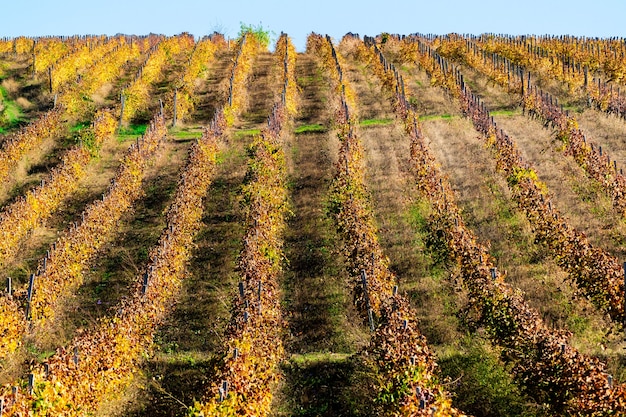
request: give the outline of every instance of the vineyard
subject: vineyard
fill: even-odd
[[[626,40],[563,36],[443,35],[345,35],[342,39],[311,33],[302,52],[282,33],[271,41],[265,32],[244,27],[236,40],[214,35],[83,36],[0,39],[0,416],[536,416],[626,416]]]

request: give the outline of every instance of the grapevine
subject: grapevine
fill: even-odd
[[[79,50],[54,63],[49,70],[51,92],[57,92],[68,83],[83,75],[86,71],[85,70],[101,59],[119,45],[119,38],[112,38],[105,41],[101,39],[100,41],[90,41],[82,46]]]
[[[82,76],[78,82],[67,86],[60,94],[57,101],[65,110],[69,118],[70,117],[81,119],[86,118],[93,110],[92,96],[96,93],[97,90],[107,83],[112,81],[117,77],[124,64],[140,55],[141,51],[138,43],[123,37],[119,39],[119,43],[110,53],[106,54],[93,64],[87,72]]]
[[[57,37],[52,37],[48,38],[44,37],[45,38],[38,38],[33,40],[32,52],[34,64],[33,73],[39,74],[47,71],[50,66],[62,58],[65,54],[69,52],[70,44]]]
[[[289,211],[285,156],[281,141],[284,126],[289,116],[286,107],[282,100],[275,104],[266,126],[250,147],[250,158],[246,184],[243,191],[247,211],[246,220],[247,228],[239,261],[241,276],[238,295],[233,303],[231,320],[226,331],[226,342],[222,356],[216,370],[215,382],[202,403],[197,403],[189,414],[201,416],[269,415],[272,398],[272,387],[279,377],[277,366],[284,357],[281,329],[285,328],[280,303],[279,279],[284,255],[282,249],[285,218]],[[276,48],[275,55],[285,62],[289,62],[294,51],[290,41],[286,35],[282,35]],[[289,73],[294,67],[285,64],[282,79],[291,84],[294,79]]]
[[[520,293],[506,284],[504,274],[496,269],[486,247],[478,243],[474,234],[464,223],[450,186],[439,171],[425,143],[417,119],[413,119],[406,122],[411,140],[411,157],[414,175],[421,195],[429,201],[433,209],[429,222],[435,235],[440,237],[460,266],[464,284],[469,292],[469,303],[475,317],[476,324],[484,326],[493,342],[502,348],[502,358],[513,363],[512,374],[538,403],[549,404],[555,414],[597,416],[617,414],[626,412],[626,389],[623,385],[611,386],[605,366],[598,360],[582,354],[568,343],[570,332],[550,330],[542,321],[539,314],[528,306]],[[425,55],[422,66],[428,68],[440,68],[441,62],[433,64],[427,61],[433,58]],[[397,98],[405,103],[407,98]],[[445,74],[439,74],[437,78],[443,78]]]
[[[43,180],[40,186],[30,191],[15,202],[4,208],[0,214],[0,265],[4,265],[7,259],[13,256],[19,247],[18,243],[24,239],[27,234],[39,225],[56,210],[63,200],[77,189],[79,180],[84,176],[86,167],[92,157],[92,150],[100,147],[106,139],[112,137],[115,131],[116,124],[110,112],[104,111],[99,114],[86,135],[92,136],[91,150],[87,145],[80,145],[67,152],[63,157],[60,165],[51,171],[47,178]]]
[[[625,318],[624,307],[624,283],[622,277],[622,268],[619,261],[600,248],[593,247],[584,234],[576,230],[563,219],[554,205],[549,201],[545,184],[539,181],[536,173],[529,163],[524,160],[512,139],[502,129],[497,129],[488,111],[464,82],[461,73],[451,68],[446,72],[443,59],[438,61],[433,50],[430,54],[422,48],[424,53],[420,62],[431,71],[438,73],[437,77],[444,79],[454,95],[460,99],[462,112],[469,117],[497,158],[498,167],[504,171],[516,202],[524,212],[533,226],[537,241],[547,247],[559,266],[568,272],[570,280],[575,283],[580,293],[589,299],[600,310],[607,313],[616,323],[623,323]]]
[[[213,176],[217,159],[217,141],[221,135],[224,124],[222,114],[217,114],[210,129],[205,130],[202,137],[193,146],[186,166],[180,177],[175,197],[167,213],[167,225],[160,238],[157,246],[150,251],[150,260],[145,272],[136,278],[130,296],[115,308],[117,312],[113,317],[101,319],[95,327],[78,336],[66,347],[58,350],[45,364],[37,366],[32,371],[35,385],[32,393],[13,394],[11,385],[4,387],[5,415],[9,416],[25,414],[78,416],[96,412],[103,402],[116,398],[130,383],[139,370],[143,356],[151,352],[154,332],[171,308],[187,274],[186,265],[190,257],[194,238],[200,227],[203,209],[203,201]],[[161,116],[156,122],[162,127],[164,123]],[[144,139],[142,146],[149,146]]]
[[[228,102],[224,108],[224,112],[228,126],[232,126],[236,119],[245,109],[247,105],[245,91],[245,84],[252,71],[252,64],[256,56],[261,50],[261,44],[253,32],[245,32],[238,41],[236,56],[234,60],[229,81]]]
[[[172,94],[166,101],[165,107],[168,112],[174,115],[174,124],[179,120],[183,121],[189,118],[194,109],[195,105],[193,98],[194,94],[195,81],[205,73],[216,52],[225,46],[225,39],[221,36],[206,37],[202,39],[197,43],[188,63],[185,71],[178,83],[177,89]],[[174,110],[174,103],[176,103],[176,107]]]
[[[28,334],[45,333],[54,321],[55,315],[67,296],[76,290],[83,282],[85,268],[100,248],[112,239],[116,226],[123,214],[130,210],[134,201],[141,196],[141,185],[147,165],[166,133],[163,116],[156,116],[143,139],[130,147],[111,185],[102,200],[94,202],[83,211],[81,223],[75,225],[55,242],[45,257],[39,262],[38,273],[33,277],[34,291],[29,294],[26,289],[18,290],[10,297],[0,297],[0,304],[6,313],[2,318],[0,334],[7,349],[17,349],[25,335],[26,320],[30,321]],[[6,357],[12,350],[1,352],[2,358]],[[101,125],[100,129],[111,129]]]
[[[114,234],[115,227],[124,213],[131,209],[133,204],[141,194],[141,184],[148,165],[166,134],[163,115],[156,115],[144,136],[129,148],[110,186],[102,200],[94,202],[84,210],[83,221],[56,242],[49,254],[49,259],[40,263],[38,280],[42,283],[33,294],[29,310],[34,329],[43,330],[48,323],[54,319],[58,303],[61,303],[64,297],[74,291],[83,282],[83,269],[93,256]]]
[[[2,144],[0,151],[0,184],[7,181],[12,171],[23,156],[41,142],[45,137],[56,137],[62,134],[64,128],[62,108],[57,107],[45,113],[45,114],[16,133],[8,137]]]
[[[541,78],[546,74],[551,78],[567,84],[571,92],[582,94],[600,110],[626,117],[625,97],[621,96],[618,88],[614,89],[613,84],[624,84],[626,73],[626,61],[624,53],[623,43],[616,39],[583,39],[569,36],[560,38],[550,37],[527,37],[523,38],[495,37],[487,40],[480,37],[473,40],[477,45],[474,49],[474,53],[478,53],[478,46],[482,47],[487,53],[501,54],[515,63],[533,70]],[[610,86],[601,80],[602,75],[610,82]]]
[[[615,208],[622,216],[626,215],[626,177],[617,170],[617,164],[611,161],[608,155],[602,153],[600,149],[587,139],[584,133],[580,130],[574,117],[569,115],[552,96],[543,92],[530,82],[530,73],[524,78],[525,70],[493,52],[489,60],[478,57],[478,48],[469,41],[455,36],[451,36],[440,42],[437,52],[452,59],[459,59],[471,67],[478,70],[503,87],[507,87],[510,93],[521,93],[521,103],[530,116],[539,118],[557,130],[557,137],[565,143],[567,154],[572,155],[577,163],[586,171],[588,176],[599,182],[611,197]],[[585,81],[583,85],[590,91],[591,96],[603,110],[611,109],[615,113],[626,111],[625,98],[615,94],[611,87],[610,94],[606,85],[596,84]],[[510,57],[516,57],[512,52],[507,52],[507,47],[518,43],[505,39],[504,46],[492,48]],[[597,96],[593,91],[603,91],[604,99]],[[513,62],[521,62],[520,58],[513,58]],[[608,96],[616,98],[605,98]]]
[[[337,171],[331,186],[329,210],[344,243],[341,249],[344,256],[348,261],[348,271],[353,281],[353,292],[357,308],[364,322],[369,324],[373,334],[369,344],[358,353],[358,358],[371,367],[379,376],[377,401],[384,405],[387,415],[418,416],[459,416],[464,415],[452,407],[450,397],[435,375],[436,363],[423,336],[419,332],[415,312],[406,299],[395,290],[396,279],[388,267],[389,261],[384,255],[379,242],[364,177],[363,150],[355,125],[357,120],[344,94],[338,95],[340,103],[335,118],[341,144],[336,167]],[[351,91],[342,75],[340,56],[335,50],[329,37],[312,34],[307,41],[308,51],[317,55],[330,76],[333,91]]]
[[[152,85],[160,78],[165,65],[173,59],[173,56],[183,53],[188,54],[194,43],[193,37],[188,34],[181,34],[181,35],[165,39],[160,43],[150,52],[149,57],[138,73],[135,79],[123,92],[122,123],[126,123],[131,121],[141,113],[146,111],[150,103]]]
[[[62,93],[59,99],[59,105],[48,112],[5,140],[0,149],[0,183],[7,181],[12,171],[25,154],[38,145],[47,137],[58,137],[62,135],[65,129],[65,119],[76,115],[76,113],[84,111],[84,95],[90,95],[104,82],[109,80],[101,78],[103,74],[107,74],[107,65],[102,65],[101,71],[94,67],[91,73],[98,74],[98,82],[81,82],[68,89],[67,93]],[[110,77],[116,73],[124,62],[131,56],[126,54],[132,51],[121,47],[109,56],[121,60],[113,67],[114,73]],[[85,78],[92,80],[91,75]]]

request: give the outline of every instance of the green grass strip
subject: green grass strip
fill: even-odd
[[[328,130],[327,129],[326,127],[320,124],[313,124],[309,125],[304,125],[300,126],[295,129],[295,134],[312,133],[324,133]]]
[[[235,132],[234,136],[237,138],[241,138],[258,135],[262,132],[260,129],[243,129]]]
[[[499,115],[506,116],[510,116],[521,115],[522,113],[520,108],[515,108],[517,109],[506,109],[496,110],[490,111],[490,115],[498,116]]]
[[[4,108],[0,113],[0,123],[6,128],[11,128],[17,126],[23,117],[23,113],[19,106],[17,105],[15,101],[9,99],[9,95],[4,87],[0,86],[0,95],[1,97],[0,102]]]
[[[419,120],[421,121],[440,120],[448,120],[459,117],[448,114],[443,114],[441,115],[423,115],[419,116]]]
[[[123,127],[119,130],[117,138],[119,142],[124,142],[128,140],[133,140],[138,137],[145,134],[147,128],[147,124],[140,124],[136,125],[131,125],[127,127]]]
[[[84,121],[85,122],[79,122],[74,125],[70,127],[70,132],[74,133],[75,132],[79,132],[86,128],[90,127],[92,123],[88,122]]]
[[[177,139],[184,140],[201,138],[202,136],[202,131],[175,131],[173,132],[168,132],[169,136],[171,136]]]
[[[384,119],[365,119],[360,121],[359,124],[362,128],[363,127],[382,126],[389,125],[394,123],[394,119],[386,118]]]

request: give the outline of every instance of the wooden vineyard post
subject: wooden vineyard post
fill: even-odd
[[[372,310],[371,309],[369,297],[367,287],[367,276],[365,270],[361,270],[361,275],[363,286],[364,296],[365,298],[368,317],[371,332],[372,330],[372,333],[375,329]]]
[[[219,402],[223,402],[226,398],[228,393],[228,381],[224,380],[223,382],[222,380],[222,385],[219,389],[219,395],[220,397]]]
[[[52,66],[48,67],[49,85],[49,92],[52,93],[53,91],[52,74]]]
[[[6,287],[7,295],[10,296],[12,295],[12,279],[11,277],[7,277],[6,283]]]
[[[30,276],[28,288],[27,293],[27,302],[25,314],[26,316],[26,320],[30,320],[31,311],[31,304],[34,288],[34,280],[35,276],[36,275],[32,274]]]
[[[177,122],[177,90],[176,88],[174,92],[173,103],[173,121],[172,126],[175,127]]]
[[[32,77],[35,78],[36,74],[36,55],[35,50],[37,41],[35,40],[33,40],[32,51],[32,66],[33,64],[32,73]]]
[[[32,373],[31,372],[28,376],[28,391],[29,395],[31,395],[33,394],[34,386],[34,374]]]
[[[143,277],[142,288],[142,295],[145,295],[147,291],[149,278],[149,273],[147,272],[145,272]]]
[[[625,312],[623,321],[625,336],[625,341],[626,339],[626,263],[625,261],[623,265],[624,273],[624,312]]]
[[[120,94],[121,105],[120,108],[120,116],[118,128],[118,132],[122,127],[123,118],[125,107],[125,97],[124,92],[123,90]]]
[[[234,75],[230,80],[229,90],[228,101],[229,106],[231,106],[232,108],[233,94],[233,81]]]

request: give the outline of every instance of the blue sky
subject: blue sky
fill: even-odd
[[[351,1],[327,0],[309,1],[191,0],[150,1],[146,0],[104,0],[97,1],[79,0],[0,0],[0,36],[25,36],[123,33],[140,35],[152,32],[172,35],[186,31],[199,37],[217,30],[232,38],[237,35],[241,23],[261,25],[278,34],[283,31],[290,35],[300,52],[304,49],[307,35],[312,32],[328,34],[337,39],[347,32],[374,35],[384,32],[407,34],[416,32],[444,34],[450,32],[479,34],[489,32],[513,34],[564,34],[598,37],[626,37],[626,0],[577,1],[521,0],[475,0],[471,1],[445,0],[411,1],[405,0]]]

